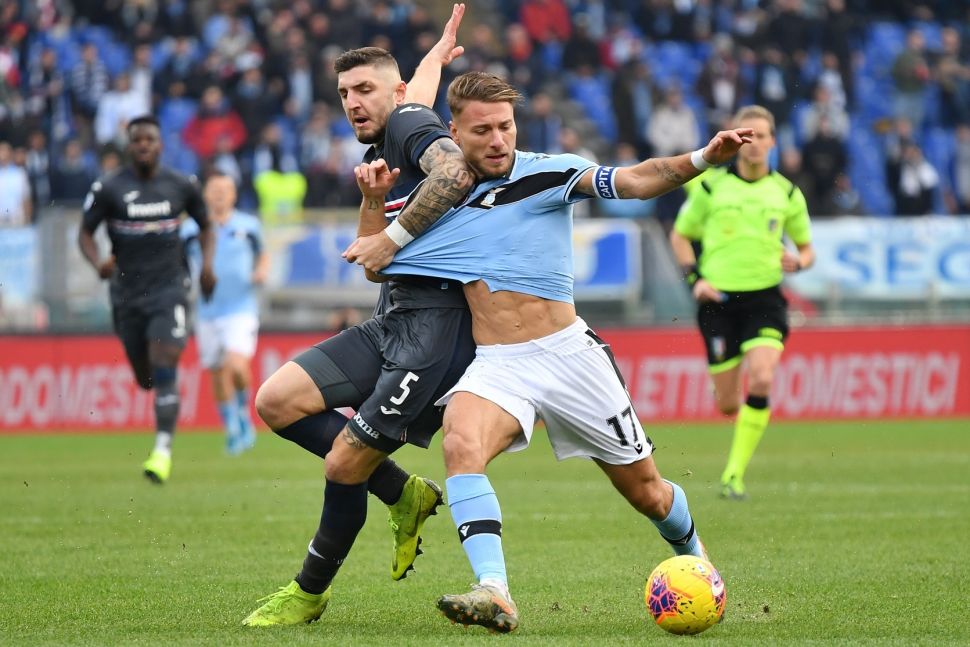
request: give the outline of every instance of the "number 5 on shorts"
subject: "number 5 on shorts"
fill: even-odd
[[[394,404],[399,405],[403,403],[410,393],[411,388],[409,385],[410,382],[419,380],[419,376],[412,372],[408,372],[402,380],[399,386],[402,390],[401,394],[397,396],[389,398],[390,402]]]

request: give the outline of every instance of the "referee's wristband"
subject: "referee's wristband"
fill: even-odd
[[[693,287],[701,277],[696,263],[682,268],[684,278],[690,287]]]
[[[713,165],[705,160],[703,156],[703,149],[694,150],[690,155],[690,160],[692,164],[697,170],[702,171],[712,167]]]
[[[402,248],[415,239],[413,235],[412,235],[395,219],[386,227],[384,231],[393,242],[398,245],[399,248]]]

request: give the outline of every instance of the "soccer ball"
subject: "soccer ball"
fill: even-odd
[[[650,575],[646,583],[645,592],[646,607],[658,626],[672,634],[697,634],[718,623],[724,613],[726,602],[726,590],[720,575],[710,562],[692,555],[681,555],[666,560],[657,566]]]

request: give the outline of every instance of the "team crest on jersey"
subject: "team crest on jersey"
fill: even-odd
[[[498,188],[491,189],[481,202],[481,205],[485,207],[492,207],[496,199],[498,193],[504,190],[504,187],[496,187]]]

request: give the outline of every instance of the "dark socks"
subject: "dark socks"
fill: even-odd
[[[754,409],[764,409],[768,408],[769,401],[768,396],[758,396],[749,394],[746,399],[746,405]]]
[[[348,421],[346,417],[335,411],[325,411],[301,419],[284,428],[275,431],[278,435],[297,444],[324,460],[332,447],[335,440]],[[377,467],[367,483],[369,491],[388,506],[398,502],[409,474],[389,458]]]
[[[367,484],[346,485],[327,480],[325,490],[324,502],[320,525],[309,547],[302,569],[295,579],[302,589],[308,593],[315,594],[322,593],[330,584],[345,559],[366,519],[367,507]]]
[[[152,371],[152,377],[154,396],[154,406],[156,421],[156,431],[174,434],[176,422],[178,416],[180,403],[176,377],[177,373],[175,367],[169,367],[153,366]]]

